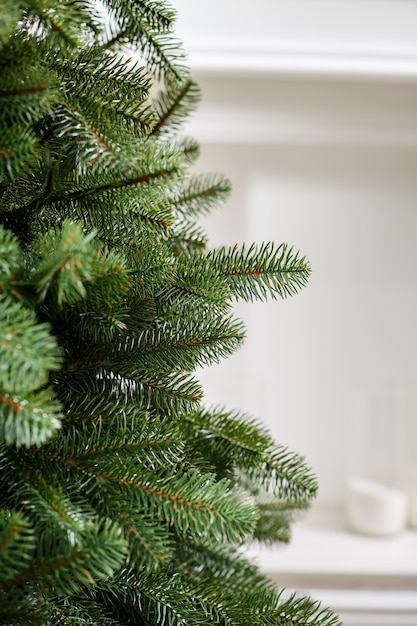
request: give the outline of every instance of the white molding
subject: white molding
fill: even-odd
[[[417,82],[417,49],[385,46],[378,47],[331,45],[314,45],[310,42],[294,42],[279,46],[271,42],[262,43],[250,41],[244,42],[239,41],[228,45],[211,42],[195,44],[190,43],[187,48],[189,65],[196,75],[225,77],[236,75],[250,77],[280,76],[339,79],[339,80],[358,79],[385,81]]]
[[[410,0],[258,0],[254,3],[246,0],[176,0],[177,18],[176,33],[184,42],[192,69],[198,73],[222,75],[226,74],[277,75],[340,78],[360,78],[384,80],[417,80],[417,2]]]
[[[320,599],[322,606],[330,606],[341,619],[345,626],[414,626],[417,622],[417,597],[414,591],[404,592],[370,591],[365,589],[357,590],[349,590],[329,591],[321,589],[308,591],[312,596]]]

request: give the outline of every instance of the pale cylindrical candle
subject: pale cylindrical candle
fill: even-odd
[[[406,493],[401,490],[388,487],[380,483],[358,478],[350,479],[347,487],[346,508],[348,526],[354,531],[362,534],[378,536],[394,535],[402,531],[407,526],[408,500]]]

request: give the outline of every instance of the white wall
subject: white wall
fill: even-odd
[[[289,241],[310,259],[314,273],[307,289],[291,300],[267,304],[239,305],[237,310],[247,323],[248,337],[244,347],[237,355],[204,373],[207,402],[241,408],[266,422],[278,440],[305,455],[319,476],[322,501],[340,501],[354,459],[363,454],[353,440],[356,422],[386,417],[373,403],[374,396],[386,398],[399,427],[385,424],[386,438],[400,450],[389,473],[394,473],[404,459],[403,441],[411,442],[409,420],[417,422],[417,404],[414,400],[417,344],[415,279],[417,268],[417,1],[267,1],[255,3],[182,0],[175,2],[180,12],[179,34],[185,40],[194,72],[203,89],[203,103],[188,130],[203,143],[199,168],[220,170],[231,178],[235,193],[226,207],[206,221],[213,245],[258,240]],[[367,435],[366,449],[372,454],[375,439]],[[399,428],[404,437],[394,441]]]

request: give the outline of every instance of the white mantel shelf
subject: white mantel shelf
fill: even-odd
[[[304,520],[294,525],[292,542],[281,548],[252,551],[251,556],[278,587],[304,595],[308,595],[320,602],[322,606],[332,608],[345,626],[417,626],[417,531],[407,530],[398,536],[381,538],[363,536],[350,532],[345,526],[343,512],[336,507],[318,507],[309,513]]]
[[[299,587],[389,590],[417,590],[417,532],[411,529],[393,537],[368,537],[350,532],[345,525],[343,511],[334,507],[318,507],[309,512],[304,520],[294,524],[292,542],[287,546],[275,548],[262,548],[255,552],[255,558],[265,572],[280,584]]]

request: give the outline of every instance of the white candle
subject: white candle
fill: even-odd
[[[408,504],[406,492],[389,487],[373,481],[356,478],[350,480],[347,487],[346,511],[348,524],[351,529],[362,534],[381,536],[397,534],[405,528],[407,520]]]

